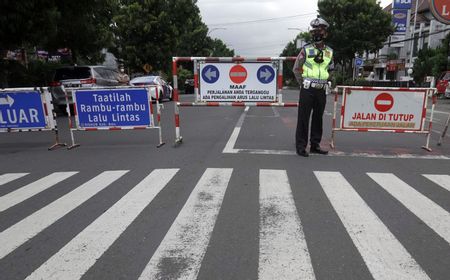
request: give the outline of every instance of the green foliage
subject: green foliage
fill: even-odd
[[[323,0],[318,2],[319,13],[330,25],[328,37],[326,41],[334,50],[335,61],[342,64],[349,63],[354,58],[355,54],[361,55],[365,52],[375,52],[381,48],[389,35],[393,33],[393,27],[391,23],[391,15],[383,11],[376,0]]]
[[[450,69],[450,65],[448,59],[450,55],[450,33],[443,41],[441,47],[434,49],[430,49],[426,48],[419,51],[416,59],[414,62],[413,74],[414,80],[418,83],[422,83],[426,76],[433,76],[437,79],[443,71]]]
[[[166,73],[170,73],[172,57],[177,56],[231,56],[235,53],[228,49],[222,41],[217,39],[213,40],[207,36],[208,28],[201,20],[200,11],[194,0],[171,0],[165,1],[147,0],[145,1],[124,1],[114,18],[115,24],[115,46],[112,50],[115,55],[134,71],[139,71],[144,64],[148,63],[155,69]]]

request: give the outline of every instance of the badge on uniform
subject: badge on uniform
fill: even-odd
[[[324,55],[327,57],[331,57],[331,52],[327,50],[325,50]]]
[[[312,57],[315,56],[315,50],[313,49],[309,49],[308,57]]]

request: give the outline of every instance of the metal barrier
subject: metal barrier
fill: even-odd
[[[331,147],[335,149],[335,131],[372,132],[415,133],[427,135],[426,143],[422,148],[428,151],[431,151],[429,144],[433,120],[434,110],[436,102],[436,88],[430,88],[427,89],[421,88],[363,87],[351,86],[338,86],[335,90],[335,96],[332,128]],[[336,119],[339,88],[343,91],[343,99],[341,107],[339,127],[338,128]],[[432,100],[431,114],[427,130],[425,126],[428,98],[431,94]]]
[[[124,86],[122,87],[106,87],[84,88],[64,88],[66,101],[66,108],[69,119],[69,127],[71,135],[72,144],[67,149],[72,149],[80,145],[75,143],[74,135],[73,131],[92,131],[107,130],[111,131],[124,130],[158,129],[159,133],[159,141],[158,148],[165,144],[162,139],[161,126],[161,107],[158,94],[157,86],[136,87]],[[153,114],[152,97],[152,90],[155,94],[157,117],[157,125],[155,125]],[[73,100],[73,106],[75,121],[75,125],[73,125],[70,107],[69,92]]]
[[[281,93],[283,82],[283,65],[284,61],[294,61],[297,57],[173,57],[172,69],[174,86],[175,116],[175,144],[181,143],[183,139],[180,132],[180,112],[179,107],[205,107],[232,106],[243,107],[247,106],[256,107],[298,107],[298,102],[283,102]],[[179,102],[179,98],[177,68],[179,62],[193,62],[194,66],[194,86],[195,102]]]
[[[47,87],[41,88],[12,88],[0,89],[0,132],[51,131],[55,131],[55,144],[48,148],[49,151],[59,147],[67,145],[59,142],[59,138],[57,124],[51,96]]]

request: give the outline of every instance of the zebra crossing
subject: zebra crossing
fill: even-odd
[[[207,168],[201,175],[175,219],[155,250],[134,279],[197,279],[208,251],[216,223],[220,223],[219,214],[235,171],[231,168]],[[318,267],[311,255],[312,248],[300,217],[302,213],[298,210],[288,170],[259,169],[257,183],[259,207],[258,214],[259,236],[254,237],[258,242],[257,275],[250,279],[316,279]],[[321,187],[325,198],[329,202],[373,279],[433,279],[428,272],[415,258],[414,251],[400,241],[345,176],[337,171],[314,171],[312,175]],[[153,170],[141,180],[104,212],[78,233],[72,239],[20,279],[80,279],[101,260],[107,250],[117,242],[143,211],[158,199],[158,194],[171,185],[180,172],[178,168]],[[133,172],[132,170],[111,170],[102,172],[31,214],[0,232],[0,269],[3,261],[27,242],[32,242],[37,235],[57,222],[65,219],[67,215],[101,192],[107,192],[111,184]],[[361,174],[369,179],[427,226],[445,246],[444,251],[450,257],[450,214],[447,207],[443,207],[392,173],[369,173]],[[66,179],[79,174],[78,170],[52,173],[0,196],[0,218],[14,207],[21,207],[30,198],[65,183]],[[450,190],[450,176],[446,174],[420,174],[420,176],[447,194]],[[19,179],[26,179],[29,173],[0,173],[0,186],[7,186]],[[450,267],[441,269],[450,273]],[[450,263],[450,258],[442,262]],[[2,275],[8,275],[7,271],[3,271]],[[15,260],[23,263],[27,260]],[[11,276],[5,279],[16,279]]]

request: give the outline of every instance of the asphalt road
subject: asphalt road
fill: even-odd
[[[61,149],[46,151],[55,140],[51,132],[0,133],[0,279],[134,279],[227,279],[298,279],[396,279],[448,279],[450,272],[450,138],[445,136],[442,147],[436,145],[450,110],[450,100],[438,100],[430,145],[432,153],[421,149],[427,139],[422,135],[409,134],[337,132],[336,147],[328,156],[315,155],[305,158],[295,155],[294,142],[297,108],[185,107],[180,109],[182,144],[174,146],[173,102],[164,102],[162,128],[165,145],[158,149],[158,130],[83,132],[75,132],[75,140],[82,145],[74,150]],[[329,148],[334,97],[329,96],[325,118],[323,148]],[[58,119],[61,142],[71,143],[67,116]],[[297,91],[284,90],[285,101],[297,101]],[[181,96],[182,101],[191,101],[193,96]]]

